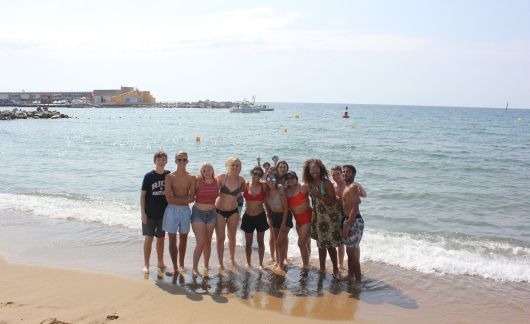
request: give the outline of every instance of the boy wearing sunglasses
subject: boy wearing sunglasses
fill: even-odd
[[[173,265],[173,275],[176,275],[178,271],[184,271],[184,262],[187,244],[187,237],[190,230],[191,211],[188,205],[194,201],[196,186],[196,177],[188,172],[186,168],[188,161],[188,154],[182,151],[176,152],[175,161],[177,166],[176,170],[166,176],[165,181],[166,187],[165,194],[168,205],[164,213],[163,226],[164,231],[168,233],[169,245],[169,251]],[[179,242],[177,251],[177,232],[179,235]]]

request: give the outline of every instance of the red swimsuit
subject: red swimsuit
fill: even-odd
[[[308,202],[309,196],[306,194],[302,193],[302,191],[299,191],[295,196],[291,197],[287,197],[289,208],[293,208],[300,205],[305,203]],[[294,217],[298,226],[305,224],[310,223],[312,218],[312,210],[313,209],[309,208],[304,211],[298,214],[293,212]]]

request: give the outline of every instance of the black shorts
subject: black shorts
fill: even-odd
[[[263,232],[269,229],[265,212],[263,212],[258,215],[254,216],[250,216],[246,214],[244,214],[242,218],[241,229],[242,230],[246,233],[252,233],[255,231],[259,232]]]
[[[283,213],[274,213],[274,211],[271,215],[272,225],[272,227],[276,229],[280,229],[283,217]],[[289,211],[287,216],[286,225],[288,228],[292,228],[293,226],[293,216],[291,212]]]
[[[147,218],[147,224],[142,223],[142,232],[144,236],[151,236],[162,237],[166,234],[165,233],[162,229],[162,227],[163,219],[155,219]]]

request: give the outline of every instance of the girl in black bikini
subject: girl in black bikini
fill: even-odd
[[[220,185],[220,195],[216,202],[217,219],[215,228],[217,245],[217,251],[219,262],[219,268],[224,270],[224,264],[223,260],[224,254],[225,228],[228,234],[228,244],[230,256],[230,264],[235,267],[235,255],[237,227],[239,223],[238,198],[244,189],[245,179],[239,175],[241,170],[241,162],[239,158],[235,157],[231,157],[226,161],[227,172],[217,176],[216,179]]]

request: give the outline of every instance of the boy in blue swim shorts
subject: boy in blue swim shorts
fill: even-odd
[[[169,247],[169,251],[173,265],[173,275],[175,275],[180,271],[184,271],[184,262],[187,244],[187,237],[190,230],[191,212],[189,205],[194,200],[196,185],[196,177],[188,172],[186,168],[188,161],[188,156],[186,152],[180,151],[176,153],[175,160],[177,166],[176,170],[168,174],[165,179],[166,188],[165,195],[168,205],[165,209],[162,228],[168,233]],[[179,239],[178,250],[177,247],[177,233]]]

